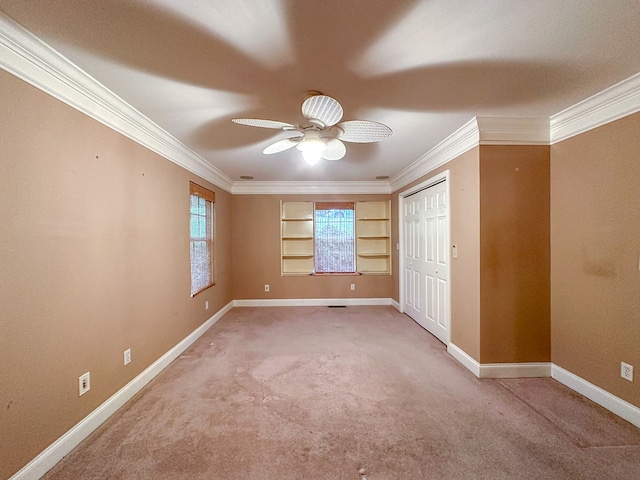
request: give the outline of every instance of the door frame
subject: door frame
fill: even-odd
[[[448,301],[446,319],[447,325],[447,340],[446,345],[448,346],[451,340],[451,274],[451,231],[450,227],[451,221],[450,171],[446,170],[410,188],[399,193],[398,196],[398,222],[399,242],[398,246],[399,256],[398,268],[399,294],[399,311],[405,314],[405,301],[406,297],[404,275],[404,252],[405,248],[404,237],[404,214],[405,198],[420,191],[445,181],[447,200],[447,210],[446,233],[449,244],[447,250],[447,299]]]

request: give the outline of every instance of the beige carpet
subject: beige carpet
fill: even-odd
[[[640,479],[640,430],[617,418],[550,379],[478,380],[447,354],[443,345],[407,317],[388,307],[348,307],[340,310],[323,307],[237,308],[229,313],[136,397],[47,474],[45,479],[217,479],[276,480],[489,479],[630,479]]]

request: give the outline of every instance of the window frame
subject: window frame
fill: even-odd
[[[215,193],[212,191],[193,182],[189,182],[190,189],[189,202],[189,246],[190,268],[190,295],[192,298],[211,287],[215,285],[215,263],[214,259],[215,249]],[[205,201],[205,235],[204,239],[209,258],[208,267],[208,278],[206,284],[202,285],[196,285],[197,289],[194,291],[194,267],[197,265],[194,262],[194,242],[202,242],[204,237],[193,237],[192,223],[195,215],[203,216],[192,211],[192,197],[195,196]],[[207,202],[211,204],[207,210]]]
[[[313,217],[314,221],[313,230],[314,250],[313,263],[314,261],[313,275],[358,275],[357,268],[356,235],[355,202],[351,201],[328,201],[323,202],[313,202]],[[351,262],[354,270],[344,271],[318,271],[318,261],[320,258],[318,251],[319,238],[317,234],[319,223],[317,219],[317,211],[328,211],[330,210],[340,210],[351,211],[351,232],[352,236],[351,240],[352,244],[351,248],[352,254]]]

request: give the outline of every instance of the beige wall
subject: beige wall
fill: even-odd
[[[640,407],[640,274],[639,269],[640,237],[640,112],[551,146],[551,316],[552,362],[627,401]],[[631,383],[620,377],[620,361],[635,365],[635,381]]]
[[[550,250],[549,229],[550,173],[549,146],[480,146],[480,293],[481,312],[480,329],[480,363],[550,362]]]
[[[9,477],[232,299],[390,297],[398,300],[398,253],[393,247],[392,276],[280,277],[279,200],[392,200],[392,246],[398,242],[397,195],[231,195],[200,179],[16,78],[0,70],[0,103],[0,266],[0,452],[0,478]],[[459,257],[451,262],[452,342],[481,363],[543,361],[550,360],[639,407],[639,385],[620,379],[620,360],[640,366],[640,275],[638,271],[639,240],[640,113],[549,147],[478,147],[413,183],[419,183],[446,169],[450,170],[451,242],[457,244]],[[188,230],[188,183],[191,179],[216,191],[216,285],[191,300],[189,293]],[[78,398],[77,377],[89,369],[92,375],[92,391]],[[132,347],[133,363],[122,366],[122,351]]]
[[[194,177],[186,171],[44,93],[0,70],[0,183],[0,453],[0,479],[9,477],[230,301],[231,297],[231,195]],[[189,179],[216,190],[216,285],[192,299],[190,295],[189,251]],[[78,375],[91,371],[91,391],[78,397]],[[123,367],[123,350],[132,348],[132,363]],[[204,309],[205,299],[211,304],[208,312]]]
[[[458,246],[458,259],[451,259],[451,341],[476,360],[480,361],[480,191],[479,148],[474,148],[418,180],[404,187],[392,195],[393,200],[392,211],[398,212],[398,195],[444,171],[449,170],[450,213],[449,211],[451,236],[450,243]],[[398,283],[398,255],[394,259],[394,299],[399,300]],[[394,236],[397,238],[397,221]]]
[[[388,200],[390,195],[234,195],[232,201],[233,260],[234,264],[233,295],[235,299],[289,299],[312,298],[391,298],[393,280],[391,275],[321,276],[281,276],[280,255],[280,201],[326,201],[330,200],[343,201]],[[270,292],[264,292],[264,284],[270,284]],[[396,223],[396,213],[392,212],[391,223]],[[356,291],[350,291],[350,283],[356,284]],[[397,241],[397,235],[391,241],[394,246]]]

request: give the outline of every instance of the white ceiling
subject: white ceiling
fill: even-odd
[[[411,164],[475,116],[524,117],[548,117],[640,71],[640,0],[387,0],[181,0],[0,0],[0,11],[17,21],[233,180],[249,174],[257,181],[370,181],[381,175],[393,176]],[[258,117],[296,123],[301,120],[300,105],[307,90],[318,90],[339,100],[345,109],[344,119],[369,119],[391,126],[393,136],[376,144],[347,144],[347,155],[338,162],[322,161],[314,167],[307,166],[296,149],[268,156],[261,153],[265,146],[288,135],[282,132],[237,125],[229,121],[235,117]]]

